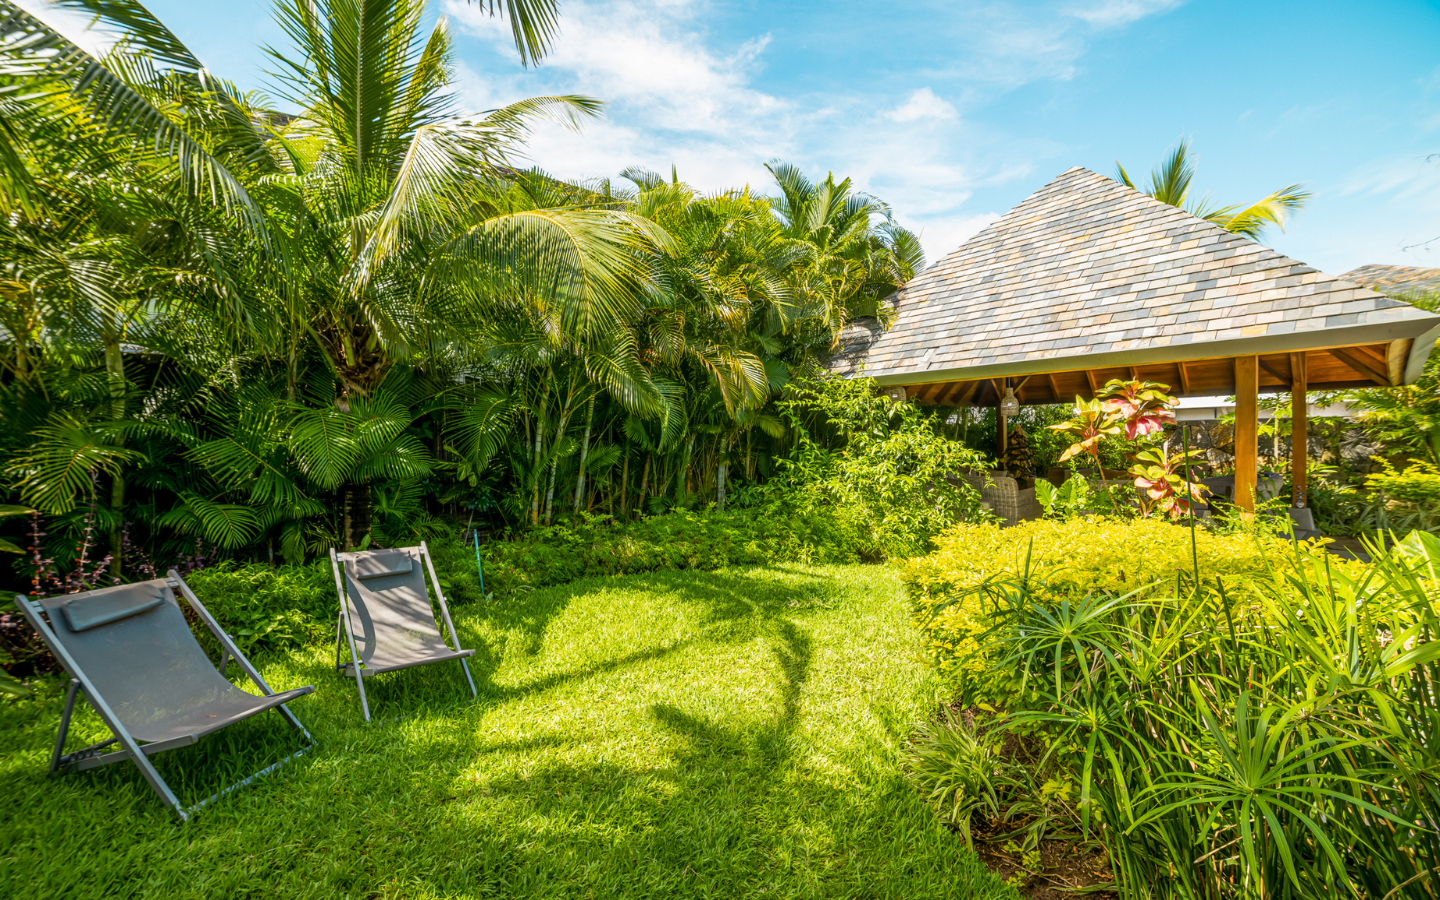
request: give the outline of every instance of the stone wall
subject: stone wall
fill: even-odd
[[[1366,435],[1353,420],[1312,419],[1307,442],[1309,460],[1327,465],[1337,466],[1350,473],[1365,474],[1380,467],[1372,458],[1382,452],[1381,446]],[[1204,462],[1217,469],[1228,469],[1234,465],[1234,424],[1211,420],[1192,420],[1183,424],[1190,429],[1189,441],[1192,449],[1204,450]],[[1260,467],[1275,470],[1288,469],[1291,458],[1291,440],[1289,436],[1262,435],[1259,439]],[[1169,442],[1172,452],[1179,449],[1180,441],[1178,435]]]

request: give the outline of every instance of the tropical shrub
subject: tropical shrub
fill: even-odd
[[[1076,832],[1105,843],[1122,898],[1434,897],[1440,837],[1430,826],[1440,815],[1440,794],[1431,788],[1440,712],[1433,686],[1440,675],[1439,538],[1417,531],[1389,553],[1372,546],[1373,562],[1344,564],[1309,546],[1278,553],[1255,535],[1195,536],[1198,567],[1184,566],[1186,530],[1161,523],[1131,522],[1124,529],[1164,528],[1169,541],[1122,542],[1120,533],[1099,536],[1096,555],[1130,554],[1131,572],[1040,552],[1041,542],[1007,530],[1016,546],[999,549],[1006,566],[980,585],[987,601],[973,610],[961,661],[968,694],[1004,697],[989,738],[1032,744],[1068,772],[1074,804],[1050,804],[1049,811],[1071,809]],[[909,582],[923,623],[935,608],[934,572]],[[1245,539],[1258,542],[1231,562],[1222,551]],[[975,768],[969,759],[959,761],[953,779],[970,779]],[[956,583],[975,576],[953,559]],[[1002,815],[1013,801],[999,794]]]
[[[1019,584],[1043,578],[1047,596],[1058,602],[1078,602],[1090,595],[1126,595],[1136,592],[1173,592],[1177,579],[1193,573],[1197,559],[1200,571],[1238,585],[1244,578],[1269,571],[1274,560],[1294,553],[1287,540],[1254,532],[1215,533],[1203,529],[1191,530],[1163,520],[1091,517],[1066,520],[1034,520],[1005,529],[989,524],[960,523],[935,539],[935,553],[907,561],[903,575],[934,664],[963,691],[974,691],[977,699],[994,703],[1005,698],[985,692],[994,683],[976,679],[987,670],[992,650],[983,637],[991,626],[998,595]]]
[[[860,559],[875,561],[924,553],[933,537],[957,521],[982,518],[979,493],[954,475],[960,471],[990,469],[990,462],[981,454],[941,435],[932,419],[910,403],[898,403],[878,393],[872,380],[818,376],[796,380],[779,405],[794,427],[796,447],[780,464],[779,475],[769,483],[736,499],[738,505],[791,511],[787,519],[832,521],[838,529],[857,537]]]
[[[1414,529],[1435,533],[1440,530],[1440,467],[1426,460],[1414,460],[1402,470],[1397,470],[1389,460],[1381,460],[1382,471],[1365,476],[1365,489],[1369,495],[1357,520],[1357,525],[1364,530],[1379,530],[1403,535]]]
[[[1061,463],[1086,453],[1094,462],[1098,473],[1104,473],[1103,444],[1123,437],[1128,446],[1127,456],[1135,490],[1119,493],[1108,483],[1100,493],[1109,500],[1111,511],[1117,515],[1134,507],[1143,518],[1160,511],[1174,520],[1189,515],[1194,503],[1204,499],[1205,487],[1189,482],[1189,466],[1197,451],[1172,453],[1163,446],[1145,446],[1157,440],[1167,426],[1174,426],[1177,399],[1167,393],[1168,385],[1142,381],[1113,379],[1096,392],[1093,400],[1076,399],[1073,419],[1049,426],[1050,430],[1075,439],[1059,458]]]
[[[243,651],[293,648],[333,636],[338,598],[329,559],[319,559],[306,566],[284,565],[275,567],[255,563],[243,564],[227,561],[189,573],[184,577],[203,604]]]

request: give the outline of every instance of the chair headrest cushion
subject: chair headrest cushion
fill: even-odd
[[[356,579],[363,580],[408,573],[413,570],[414,561],[410,554],[403,551],[377,551],[364,555],[357,555],[352,561]]]
[[[61,606],[66,623],[72,631],[81,632],[105,625],[150,611],[165,601],[164,595],[157,586],[149,584],[135,584],[129,590],[82,595],[66,601]]]

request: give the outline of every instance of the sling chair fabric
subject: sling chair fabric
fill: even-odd
[[[284,704],[315,690],[311,685],[276,694],[267,684],[173,569],[166,578],[35,600],[17,596],[18,606],[72,678],[50,766],[52,773],[64,769],[83,770],[131,758],[164,801],[185,821],[197,809],[310,749],[314,740]],[[150,754],[196,742],[202,737],[269,709],[275,709],[305,737],[308,745],[298,753],[191,807],[183,808],[149,761]],[[82,692],[113,733],[111,738],[83,750],[63,753],[77,690]],[[192,632],[174,593],[177,588],[223,647],[220,667],[213,665]],[[235,687],[223,674],[232,657],[261,691],[261,697]],[[98,751],[118,742],[122,749],[102,755]]]
[[[348,552],[330,551],[340,605],[336,637],[336,669],[344,675],[355,677],[366,722],[371,718],[363,678],[423,664],[459,659],[473,697],[477,694],[466,660],[475,650],[461,648],[426,545],[416,547]],[[438,626],[426,582],[427,571],[434,589],[440,613],[455,649],[446,644]],[[348,637],[350,660],[343,660],[343,649]]]

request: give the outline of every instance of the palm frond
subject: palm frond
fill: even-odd
[[[558,5],[556,0],[503,0],[503,12],[510,20],[514,41],[523,65],[537,64],[548,53],[554,36],[558,29]],[[502,0],[471,0],[494,17],[502,10]]]
[[[1283,231],[1286,222],[1291,214],[1305,207],[1312,195],[1299,183],[1282,189],[1245,208],[1224,210],[1213,220],[1229,231],[1257,240],[1268,225],[1274,224]]]
[[[95,477],[100,474],[115,475],[124,464],[145,458],[140,452],[116,445],[108,432],[74,413],[54,413],[47,424],[31,434],[32,443],[14,458],[5,472],[18,479],[16,486],[23,502],[47,514],[58,515],[70,511],[80,500],[94,496]]]
[[[154,105],[137,86],[126,81],[123,55],[115,57],[116,69],[95,58],[46,24],[5,0],[0,0],[0,44],[6,48],[0,72],[34,86],[26,95],[15,125],[58,132],[74,126],[74,111],[65,99],[70,95],[84,102],[85,119],[113,138],[128,141],[132,154],[142,154],[171,166],[187,191],[220,205],[239,219],[249,235],[268,247],[264,217],[242,183],[206,148],[204,139],[190,132],[182,121]],[[120,16],[119,26],[132,19],[139,30],[136,39],[153,43],[167,56],[194,61],[177,41],[165,40],[163,30],[144,25],[147,13],[126,18],[121,7],[144,8],[118,2],[104,5]]]

